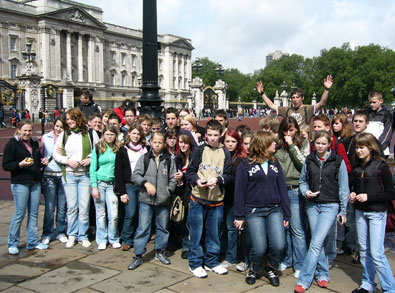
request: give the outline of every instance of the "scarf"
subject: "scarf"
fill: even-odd
[[[145,154],[147,151],[145,147],[143,148],[141,144],[134,145],[131,141],[127,146],[128,146],[128,148],[136,152],[139,152],[141,154]]]

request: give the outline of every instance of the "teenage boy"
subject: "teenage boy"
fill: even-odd
[[[367,109],[369,120],[369,124],[366,130],[367,133],[371,133],[377,138],[380,143],[385,156],[387,156],[390,154],[389,149],[390,142],[392,137],[392,115],[389,110],[387,110],[385,106],[382,105],[383,101],[382,94],[377,91],[370,91],[368,98],[370,107]]]
[[[231,156],[229,152],[219,141],[221,135],[222,127],[218,121],[214,120],[210,120],[206,126],[206,139],[207,143],[195,149],[192,155],[191,162],[186,172],[186,177],[192,186],[187,222],[189,230],[189,249],[188,254],[189,268],[193,275],[199,278],[203,278],[207,277],[206,270],[214,272],[221,275],[227,273],[227,269],[220,265],[219,259],[220,251],[220,245],[219,232],[222,224],[223,214],[223,206],[225,186],[231,182]],[[205,231],[205,248],[204,250],[201,243],[203,231]]]
[[[215,112],[214,120],[218,121],[221,125],[222,127],[221,138],[224,138],[224,136],[226,132],[227,131],[229,126],[229,122],[227,117],[227,113],[224,110],[220,109]]]
[[[133,108],[126,108],[124,111],[124,115],[123,117],[126,123],[124,126],[122,126],[121,130],[124,134],[128,132],[129,128],[136,120],[136,110]]]
[[[165,121],[166,125],[164,129],[163,128],[163,132],[166,132],[167,129],[176,129],[177,132],[179,132],[178,119],[178,110],[172,107],[170,107],[165,110]]]
[[[161,132],[163,128],[163,120],[159,117],[154,117],[152,121],[152,125],[151,129],[152,133],[157,132]]]
[[[95,113],[100,115],[101,114],[101,110],[100,106],[99,106],[93,102],[93,96],[90,90],[86,89],[81,90],[80,101],[81,101],[80,108],[81,112],[83,113],[86,119],[89,119],[90,115]]]
[[[121,131],[121,119],[117,114],[113,114],[109,116],[108,123],[109,125],[113,125],[117,130],[119,134],[118,135],[118,140],[122,142],[124,141],[124,136],[126,136],[127,135],[122,132]]]
[[[258,92],[262,97],[267,106],[271,109],[276,111],[278,115],[284,117],[291,116],[295,118],[301,128],[310,123],[310,121],[316,112],[318,112],[326,103],[328,99],[330,89],[333,83],[332,76],[328,75],[324,81],[324,85],[325,89],[322,95],[320,102],[314,105],[303,105],[304,96],[304,92],[299,88],[292,90],[291,95],[290,93],[292,106],[290,107],[277,107],[265,94],[262,82],[260,81],[256,83],[256,88]]]
[[[151,132],[152,124],[153,121],[151,116],[148,114],[142,114],[144,115],[140,115],[138,119],[138,124],[143,130],[145,136],[146,142],[149,146],[151,138],[152,134]]]

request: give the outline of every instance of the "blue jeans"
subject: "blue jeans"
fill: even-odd
[[[355,213],[355,208],[353,203],[349,203],[348,205],[347,212],[347,221],[345,225],[345,238],[343,242],[343,250],[350,254],[355,251],[355,252],[359,252],[359,244],[357,240],[356,218]]]
[[[220,245],[219,233],[222,225],[223,213],[224,206],[222,205],[214,207],[206,206],[191,200],[189,204],[189,212],[187,220],[187,225],[189,232],[190,241],[189,242],[188,259],[190,268],[193,270],[201,266],[205,265],[209,267],[214,267],[219,265]],[[203,226],[205,229],[205,253],[201,244],[201,240],[203,232]]]
[[[66,182],[62,179],[63,184],[66,196],[67,204],[67,219],[68,225],[67,234],[70,236],[74,236],[78,238],[78,242],[88,238],[87,233],[89,226],[89,216],[90,192],[90,179],[88,175],[79,175],[77,176],[71,173],[67,172],[66,175]]]
[[[105,183],[106,182],[98,181],[98,188],[100,197],[94,200],[95,207],[96,211],[96,241],[98,245],[102,243],[107,243],[107,237],[110,244],[119,243],[118,222],[118,199],[113,190],[113,185]],[[107,206],[108,228],[107,230],[106,215],[106,208]]]
[[[11,184],[11,189],[13,194],[14,200],[14,214],[10,224],[8,239],[8,247],[16,247],[19,245],[20,235],[20,229],[27,209],[28,210],[27,229],[27,248],[32,249],[38,245],[38,233],[37,228],[38,214],[41,191],[40,182],[29,184]]]
[[[279,266],[285,247],[284,219],[282,210],[280,206],[277,205],[273,207],[257,208],[245,207],[245,221],[251,242],[251,254],[250,258],[252,266],[252,270],[255,272],[259,272],[262,268],[261,264],[264,256],[269,247],[269,261],[272,267],[276,268]]]
[[[300,273],[297,283],[297,285],[301,285],[306,288],[309,288],[314,277],[319,281],[324,280],[329,281],[329,269],[323,246],[328,233],[336,219],[336,217],[339,212],[339,203],[318,203],[306,201],[306,208],[311,234],[311,242]]]
[[[332,262],[336,259],[337,253],[337,222],[335,221],[328,232],[328,234],[324,242],[324,249],[326,257],[328,262]]]
[[[234,214],[234,207],[232,206],[225,206],[225,217],[227,233],[226,232],[227,238],[226,236],[227,241],[226,260],[231,263],[236,263],[238,260],[238,254],[237,256],[238,248],[238,231],[234,224],[235,217]]]
[[[290,221],[289,226],[285,228],[286,240],[286,248],[281,262],[289,267],[293,265],[294,270],[300,270],[303,264],[303,262],[307,253],[307,241],[306,237],[307,231],[307,217],[305,209],[305,200],[301,194],[298,188],[288,190],[288,195],[290,199],[291,218]]]
[[[169,233],[167,229],[167,225],[169,220],[169,211],[170,207],[167,205],[162,205],[158,206],[146,204],[147,203],[139,202],[139,224],[135,234],[134,241],[134,251],[136,255],[143,255],[146,251],[146,245],[149,240],[151,229],[152,216],[155,214],[156,235],[155,244],[154,246],[155,250],[161,250],[166,248],[168,244]]]
[[[384,246],[385,229],[387,216],[386,212],[364,212],[356,209],[356,219],[358,238],[360,246],[360,258],[363,269],[362,282],[361,287],[368,291],[372,290],[375,291],[377,287],[375,280],[375,271],[377,273],[383,292],[395,292],[395,281],[389,264],[385,255]]]
[[[52,176],[44,175],[42,179],[42,191],[44,195],[45,201],[45,208],[43,228],[42,239],[48,238],[52,238],[54,233],[54,220],[55,208],[57,208],[56,219],[56,237],[66,236],[66,214],[67,210],[66,199],[61,176]]]
[[[126,191],[128,195],[129,199],[128,203],[124,204],[125,210],[125,215],[121,235],[122,240],[122,244],[126,244],[132,246],[133,244],[133,238],[137,223],[138,218],[136,216],[136,211],[138,210],[138,206],[139,186],[132,184],[126,184]]]

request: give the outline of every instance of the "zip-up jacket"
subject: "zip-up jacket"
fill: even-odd
[[[29,152],[22,141],[20,141],[18,135],[10,139],[6,145],[4,150],[2,163],[3,171],[11,171],[11,184],[28,184],[42,180],[41,179],[41,155],[39,147],[38,142],[32,139],[30,139],[32,150],[32,154]],[[34,162],[32,166],[20,168],[19,163],[27,157],[33,158]]]
[[[55,138],[54,131],[52,131],[42,136],[41,142],[42,140],[42,154],[44,158],[46,158],[50,159],[51,155],[53,157],[54,148],[55,144]],[[49,163],[45,168],[44,171],[51,172],[62,172],[62,170],[60,164],[58,163],[52,158],[52,159]]]
[[[132,180],[136,185],[140,186],[139,201],[151,205],[169,205],[171,201],[171,195],[175,189],[176,184],[176,180],[174,177],[176,170],[174,160],[169,156],[163,152],[159,155],[159,164],[157,165],[155,157],[151,149],[150,154],[150,158],[147,170],[144,175],[144,156],[140,157],[136,165],[132,175]],[[156,194],[152,196],[148,194],[144,185],[147,181],[153,184],[156,189]],[[171,160],[170,169],[170,174],[168,174],[167,160]]]
[[[389,110],[387,110],[385,106],[381,106],[383,107],[378,111],[374,111],[370,108],[368,108],[369,122],[366,132],[373,134],[377,138],[381,145],[383,151],[385,155],[389,155],[389,147],[392,136],[392,116]]]
[[[350,176],[350,189],[357,194],[366,193],[367,195],[367,201],[363,202],[355,201],[354,205],[356,209],[366,212],[383,212],[387,210],[389,201],[395,200],[395,192],[391,172],[386,162],[381,160],[372,159],[365,165],[361,164],[360,159],[355,165]]]
[[[245,217],[244,211],[246,207],[256,208],[269,207],[280,205],[283,211],[284,220],[289,221],[291,216],[290,202],[286,186],[284,174],[281,165],[277,162],[269,160],[268,163],[268,170],[266,175],[259,163],[254,163],[250,164],[248,160],[248,168],[243,161],[238,166],[236,176],[234,207],[235,219],[244,221]]]
[[[98,180],[109,182],[113,182],[114,178],[114,174],[115,162],[116,154],[110,149],[107,144],[105,152],[99,155],[99,159],[97,156],[96,149],[94,148],[91,154],[90,175],[90,179],[92,187],[97,187]]]

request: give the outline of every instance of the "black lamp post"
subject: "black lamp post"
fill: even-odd
[[[141,90],[142,88],[142,94],[139,100],[141,107],[140,114],[149,114],[154,117],[162,117],[162,109],[161,105],[163,101],[159,95],[158,74],[158,55],[157,26],[157,11],[156,0],[143,0],[143,76]]]
[[[220,76],[220,79],[222,79],[225,69],[224,71],[222,64],[219,63],[216,69],[215,68],[215,72]]]
[[[196,58],[194,63],[192,64],[192,68],[194,72],[195,70],[196,76],[198,76],[199,71],[202,69],[203,65],[200,61],[200,59],[198,58]]]

